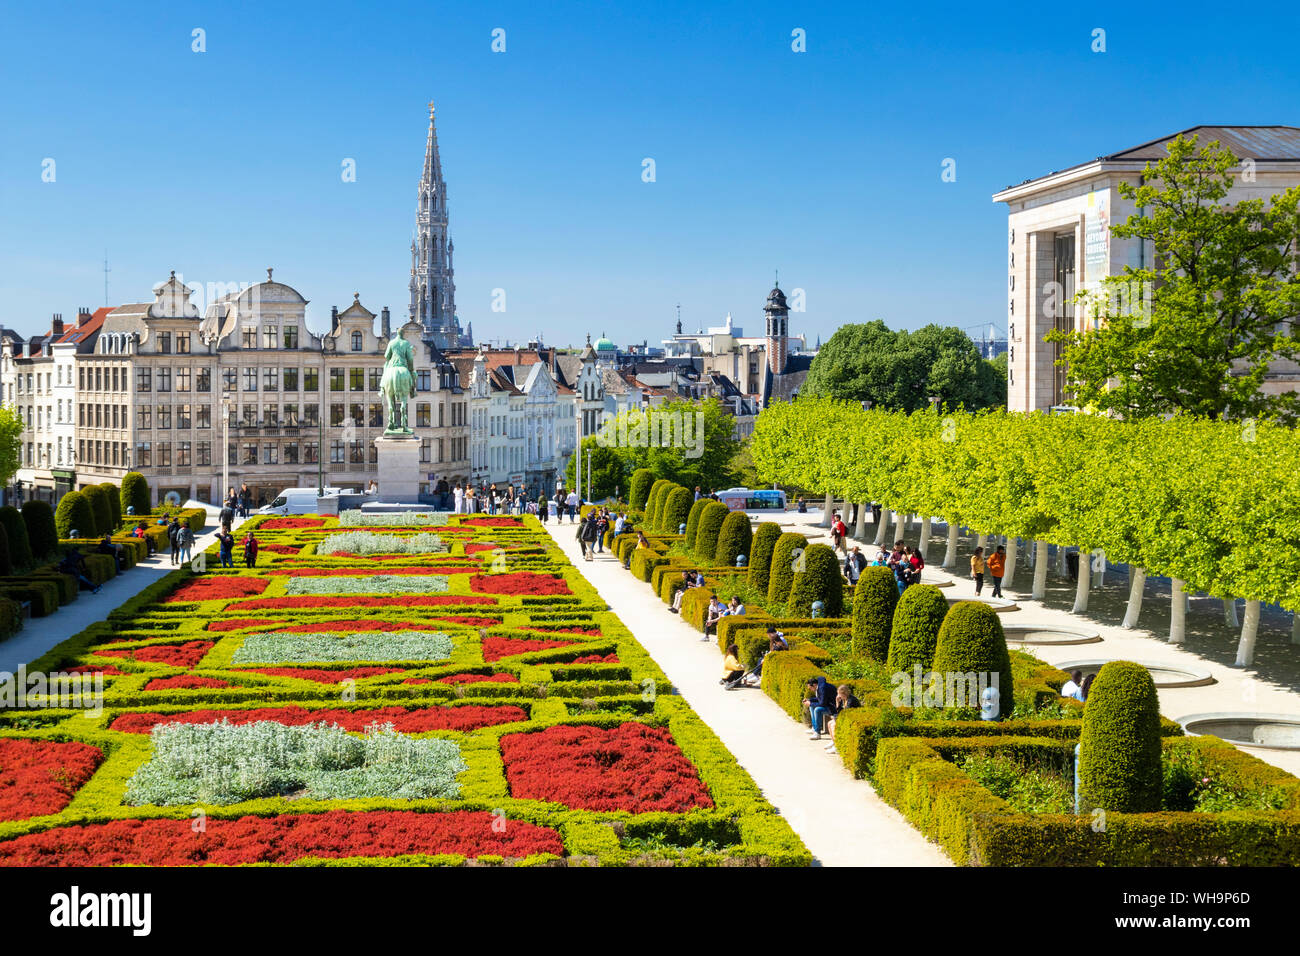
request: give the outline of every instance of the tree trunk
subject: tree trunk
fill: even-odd
[[[941,567],[945,569],[955,568],[959,543],[959,529],[956,523],[948,519],[946,523],[947,533],[946,552]]]
[[[1046,591],[1046,582],[1049,565],[1048,551],[1049,543],[1045,540],[1039,539],[1036,544],[1036,554],[1032,592],[1031,597],[1036,600],[1044,600]]]
[[[1130,564],[1130,593],[1125,615],[1120,627],[1126,629],[1131,629],[1137,626],[1143,601],[1146,573],[1144,569]]]
[[[823,510],[823,518],[819,526],[825,528],[829,528],[831,524],[831,515],[833,508],[833,500],[832,493],[828,491],[825,495]]]
[[[1300,612],[1293,612],[1292,634],[1291,643],[1294,645],[1300,645]]]
[[[1003,587],[1008,588],[1012,586],[1016,566],[1017,558],[1018,538],[1012,536],[1008,538],[1005,571],[1003,582]]]
[[[923,557],[929,552],[930,540],[932,529],[932,518],[928,516],[921,519],[920,538],[919,548]]]
[[[1236,599],[1232,597],[1226,597],[1222,599],[1225,624],[1230,627],[1236,628],[1242,626],[1238,616],[1236,604]]]
[[[1068,571],[1066,555],[1068,549],[1063,545],[1058,545],[1056,552],[1057,565],[1056,572],[1059,577],[1068,577]]]
[[[1174,578],[1171,582],[1171,607],[1169,641],[1174,644],[1184,644],[1186,639],[1186,632],[1185,625],[1187,606],[1187,599],[1184,590],[1184,581]]]
[[[876,522],[876,532],[873,544],[878,547],[884,546],[889,514],[882,508],[880,520]]]
[[[859,503],[857,506],[857,518],[852,535],[855,541],[860,543],[865,541],[866,537],[866,514],[870,507],[865,503]]]
[[[1078,575],[1073,613],[1086,613],[1088,606],[1091,570],[1091,561],[1087,549],[1079,548]]]
[[[894,512],[895,522],[895,541],[906,541],[906,530],[905,525],[906,517],[904,513],[896,511]]]
[[[1260,601],[1251,599],[1247,599],[1245,603],[1245,611],[1235,666],[1246,667],[1253,664],[1260,614]]]
[[[988,538],[987,534],[978,534],[976,542],[976,549],[982,548],[984,549],[985,557],[987,557],[988,545]]]
[[[1105,575],[1108,563],[1104,551],[1102,551],[1095,557],[1098,567],[1097,586],[1100,587],[1104,586],[1105,580]],[[1090,563],[1095,559],[1090,553],[1089,557]]]

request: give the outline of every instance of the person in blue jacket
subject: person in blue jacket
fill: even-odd
[[[835,713],[835,702],[838,688],[827,680],[824,675],[809,679],[806,686],[806,695],[802,705],[809,718],[811,728],[809,738],[816,740],[821,738],[825,717]]]

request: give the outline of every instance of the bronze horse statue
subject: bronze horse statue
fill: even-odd
[[[414,356],[412,347],[406,339],[399,336],[390,341],[385,352],[385,365],[380,384],[384,400],[386,425],[384,435],[400,434],[407,435],[413,434],[408,421],[408,403],[415,390]]]

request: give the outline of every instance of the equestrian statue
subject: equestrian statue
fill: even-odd
[[[412,346],[405,338],[398,336],[390,341],[385,352],[385,362],[380,387],[384,398],[386,426],[384,436],[413,436],[408,420],[408,403],[415,389],[414,356]]]

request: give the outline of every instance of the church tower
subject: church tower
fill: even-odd
[[[774,375],[781,375],[785,370],[788,351],[788,316],[789,310],[785,296],[779,285],[775,285],[767,298],[764,310],[766,322],[766,347],[769,370]]]
[[[423,171],[419,185],[415,237],[411,244],[410,318],[424,326],[424,337],[443,349],[460,346],[462,337],[455,311],[453,258],[454,246],[448,235],[447,195],[442,173],[435,128],[434,104],[430,101],[428,134]]]

